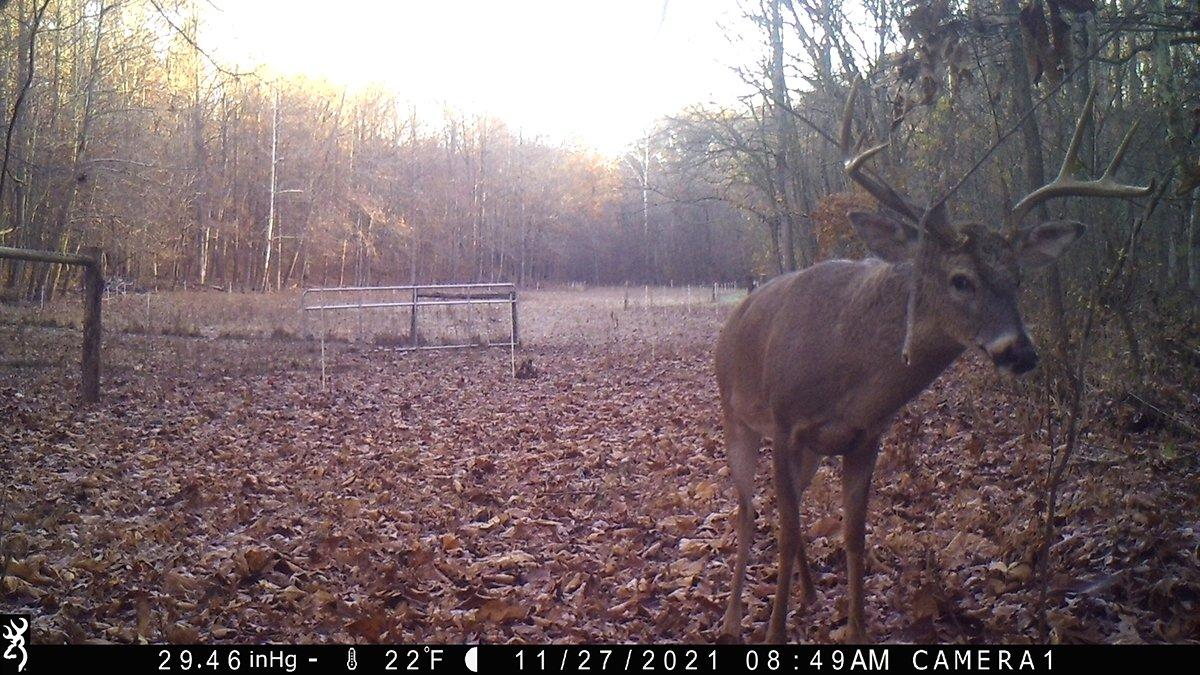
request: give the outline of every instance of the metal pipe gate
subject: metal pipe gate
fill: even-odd
[[[325,333],[324,318],[326,311],[358,311],[359,331],[361,335],[361,310],[384,308],[410,308],[409,345],[397,348],[404,351],[466,348],[480,346],[517,347],[519,343],[518,297],[515,283],[469,283],[465,284],[451,284],[309,288],[302,292],[300,302],[303,335],[308,336],[307,316],[309,312],[319,312],[322,320],[322,337]],[[471,343],[424,345],[418,342],[418,308],[422,307],[506,304],[510,305],[511,325],[510,340],[506,342],[491,342],[481,345]],[[408,293],[408,299],[391,301],[365,301],[365,295],[371,292]],[[358,294],[357,302],[345,300],[346,295]],[[335,297],[327,300],[320,296],[327,294]],[[317,299],[310,305],[310,295]]]

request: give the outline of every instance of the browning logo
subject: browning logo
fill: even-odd
[[[7,647],[3,653],[3,660],[16,660],[16,672],[20,673],[24,671],[28,658],[26,647],[26,641],[30,625],[29,617],[25,615],[18,615],[2,614],[0,618],[0,628],[4,639],[8,641]]]

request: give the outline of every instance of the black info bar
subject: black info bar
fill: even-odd
[[[910,673],[1025,673],[1141,670],[1154,663],[1194,663],[1200,651],[1196,646],[1116,646],[1088,645],[1052,646],[950,646],[916,645],[869,646],[615,645],[62,645],[10,645],[0,665],[0,672],[41,673],[78,672],[165,673],[348,673],[620,673],[830,673],[853,672]]]

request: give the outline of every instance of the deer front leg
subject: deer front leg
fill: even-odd
[[[865,534],[865,521],[871,480],[879,446],[877,436],[860,445],[843,457],[844,542],[846,554],[848,583],[848,611],[849,617],[847,643],[866,643],[863,615],[863,565]]]
[[[799,561],[801,568],[802,587],[806,603],[811,600],[815,593],[800,527],[799,509],[804,491],[810,482],[817,467],[817,456],[809,452],[797,449],[784,433],[778,433],[773,452],[773,466],[779,513],[779,565],[776,592],[767,634],[767,643],[786,643],[786,620],[791,591],[793,561]]]
[[[736,643],[740,642],[741,624],[743,613],[743,588],[748,558],[754,530],[754,516],[751,493],[745,493],[738,489],[737,555],[729,599],[723,621],[721,638],[723,642]]]

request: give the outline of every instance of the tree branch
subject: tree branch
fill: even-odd
[[[11,154],[11,146],[13,135],[25,98],[34,78],[36,40],[39,26],[50,0],[44,0],[41,7],[37,9],[31,23],[28,53],[28,72],[16,99],[5,136],[4,153],[3,159],[0,165],[0,198],[3,197],[6,178],[9,171],[8,167]],[[0,10],[7,4],[7,0],[0,0]]]

